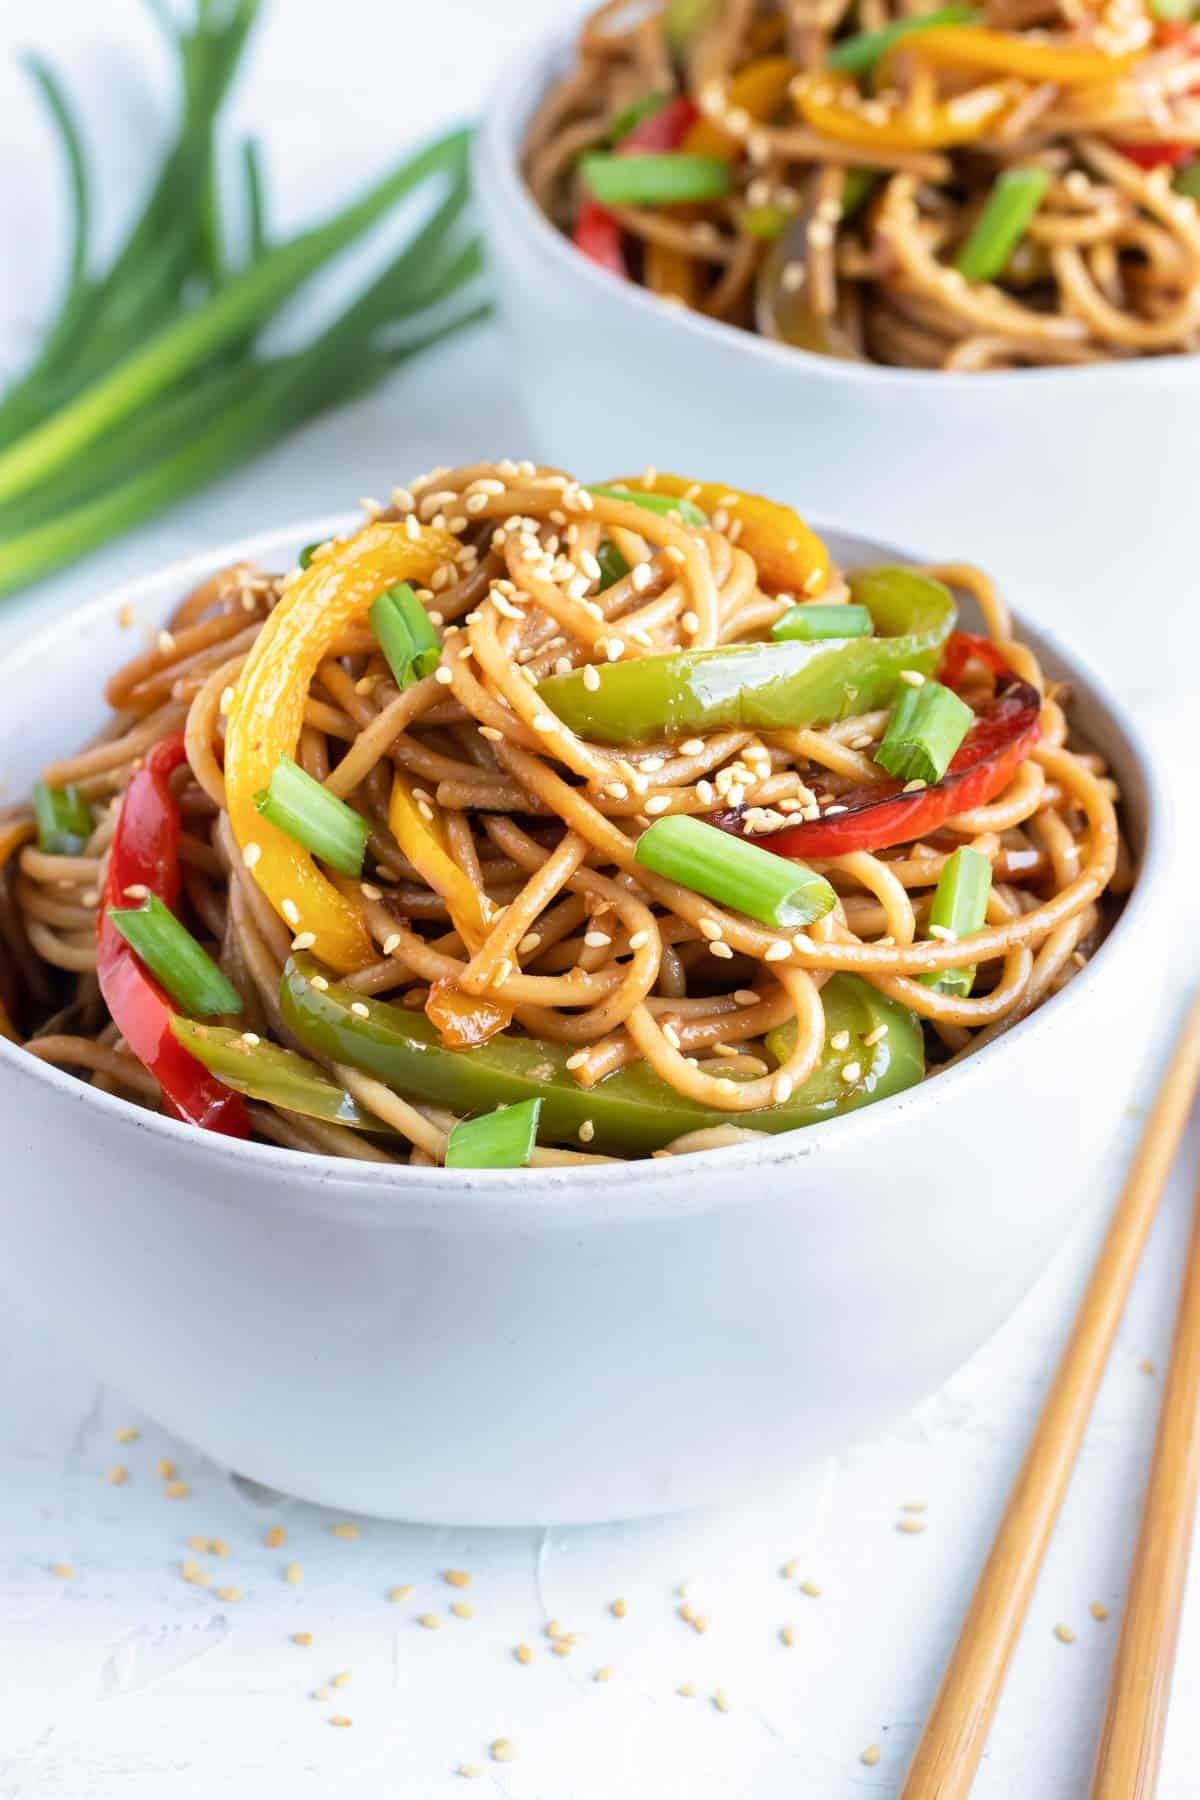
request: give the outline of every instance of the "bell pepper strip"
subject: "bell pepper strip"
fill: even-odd
[[[1112,147],[1143,170],[1150,171],[1160,167],[1178,168],[1188,163],[1195,156],[1196,144],[1173,141],[1135,143],[1115,142]]]
[[[1112,81],[1130,69],[1144,51],[1144,47],[1113,53],[1091,45],[1037,41],[1028,35],[969,25],[932,27],[894,47],[884,56],[879,70],[880,80],[885,81],[897,51],[902,50],[938,67],[982,70],[999,75],[1014,76],[1026,81],[1068,87],[1101,84]]]
[[[743,112],[757,123],[766,123],[784,106],[790,82],[797,73],[797,66],[786,54],[763,58],[750,64],[730,79],[725,88],[724,96],[726,111]],[[689,128],[681,145],[688,153],[722,157],[731,160],[740,153],[741,145],[738,139],[710,118],[699,118]]]
[[[616,216],[598,202],[589,198],[583,200],[578,210],[572,234],[573,244],[584,256],[601,268],[624,279],[628,279],[629,273],[623,250],[621,228]]]
[[[805,859],[832,857],[860,850],[876,851],[932,834],[953,817],[988,803],[1007,786],[1040,737],[1041,698],[1032,686],[1013,678],[980,713],[940,783],[907,793],[899,782],[880,783],[838,796],[838,813],[764,836],[750,836],[750,840],[782,856]],[[719,814],[712,821],[743,836],[740,813]]]
[[[250,1136],[250,1120],[241,1098],[185,1050],[171,1029],[176,1009],[110,920],[109,908],[120,909],[147,891],[173,909],[180,893],[179,859],[180,811],[168,777],[187,760],[182,733],[156,743],[126,787],[111,846],[105,889],[97,918],[97,974],[101,993],[113,1021],[135,1055],[159,1083],[169,1110],[178,1118],[201,1128],[237,1138]]]
[[[628,1066],[587,1089],[577,1085],[566,1065],[570,1047],[505,1034],[470,1052],[445,1049],[427,1017],[368,997],[336,983],[319,990],[311,984],[318,965],[302,954],[289,961],[281,981],[280,1001],[287,1028],[312,1054],[368,1072],[413,1102],[453,1107],[456,1112],[483,1113],[501,1104],[541,1098],[540,1139],[547,1142],[577,1142],[579,1127],[589,1119],[594,1129],[592,1149],[624,1155],[648,1154],[687,1132],[728,1122],[729,1114],[697,1106],[671,1088],[645,1062]],[[775,1134],[845,1113],[919,1082],[925,1069],[922,1032],[913,1015],[858,977],[838,973],[821,990],[827,1033],[825,1049],[813,1074],[782,1104],[738,1116],[738,1124]],[[878,1042],[866,1043],[881,1025],[887,1028]],[[350,1010],[353,1003],[367,1007],[366,1019]]]
[[[508,1027],[512,1021],[512,1009],[489,998],[468,993],[451,981],[440,978],[431,984],[424,1011],[437,1030],[442,1043],[447,1049],[462,1050],[475,1048]]]
[[[929,13],[912,15],[895,20],[877,30],[861,32],[843,38],[831,45],[826,55],[826,66],[854,76],[870,73],[881,58],[897,44],[913,36],[940,27],[970,25],[978,20],[979,12],[975,7],[964,4],[954,4]]]
[[[317,952],[342,973],[366,966],[376,956],[359,909],[321,873],[309,851],[260,814],[254,802],[284,756],[295,757],[309,685],[327,651],[348,626],[362,622],[377,595],[403,580],[425,581],[458,549],[457,539],[443,531],[424,526],[414,540],[400,523],[379,520],[332,546],[322,558],[292,579],[283,598],[262,627],[237,684],[227,724],[225,763],[227,810],[234,835],[247,861],[258,887],[293,931],[313,932]]]
[[[826,75],[799,76],[790,89],[800,115],[811,128],[834,140],[867,149],[911,151],[935,150],[967,144],[984,136],[1012,105],[1017,95],[1012,84],[999,81],[932,104],[915,115],[903,100],[865,99],[851,83],[833,84]],[[966,35],[971,27],[960,27],[946,33],[956,39]],[[930,33],[911,42],[913,49],[938,33]]]
[[[607,744],[626,744],[727,726],[774,730],[825,724],[890,703],[901,670],[932,674],[955,619],[954,599],[940,581],[900,568],[863,572],[849,582],[855,601],[867,606],[877,629],[889,635],[848,639],[754,643],[700,651],[680,651],[597,666],[591,687],[580,670],[542,680],[538,697],[579,736]]]
[[[290,1112],[355,1129],[394,1135],[394,1129],[357,1104],[354,1098],[305,1057],[267,1041],[249,1042],[239,1030],[205,1024],[177,1015],[171,1019],[171,1031],[182,1048],[213,1075],[244,1097]]]
[[[986,636],[956,631],[952,632],[945,647],[938,677],[946,686],[956,690],[960,687],[966,668],[971,661],[978,662],[998,676],[1011,681],[1013,672],[999,647]]]
[[[663,152],[672,151],[682,147],[688,130],[698,118],[698,109],[687,95],[676,95],[636,121],[634,125],[616,140],[616,146],[622,153],[635,152]]]
[[[814,597],[827,587],[832,563],[825,545],[794,509],[761,496],[710,481],[696,481],[684,476],[657,472],[649,485],[642,475],[623,478],[605,485],[690,499],[710,520],[722,514],[742,525],[737,545],[748,553],[757,565],[760,584],[772,592],[782,591]]]

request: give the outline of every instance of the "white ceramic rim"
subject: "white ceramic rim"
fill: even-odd
[[[507,64],[489,96],[479,131],[474,173],[480,185],[494,186],[499,206],[536,250],[557,260],[564,273],[592,287],[598,302],[635,307],[662,324],[697,337],[701,346],[713,342],[763,360],[781,370],[792,369],[834,383],[939,388],[951,378],[956,392],[1020,380],[1031,385],[1141,379],[1170,384],[1179,364],[1193,361],[1195,353],[1175,352],[1166,355],[1075,366],[1038,366],[1012,370],[947,372],[841,360],[778,344],[746,330],[658,300],[637,283],[622,281],[595,266],[543,216],[524,181],[519,168],[519,149],[529,117],[545,91],[543,72],[547,64],[570,50],[582,16],[594,10],[593,0],[573,15],[567,29],[559,26],[528,44]]]
[[[694,1178],[698,1166],[728,1172],[731,1202],[750,1203],[756,1190],[746,1182],[736,1194],[738,1175],[754,1165],[796,1162],[816,1153],[834,1153],[850,1135],[882,1130],[904,1111],[910,1115],[906,1128],[916,1130],[932,1108],[1019,1054],[1026,1037],[1050,1009],[1059,1017],[1096,983],[1116,954],[1136,954],[1136,938],[1168,867],[1170,805],[1146,743],[1121,704],[1083,662],[1064,651],[1054,636],[1039,629],[1036,636],[1053,658],[1082,679],[1128,749],[1145,794],[1144,841],[1137,880],[1119,918],[1093,958],[1068,986],[996,1040],[952,1068],[853,1113],[755,1142],[681,1156],[589,1166],[470,1171],[384,1166],[229,1138],[138,1108],[24,1052],[0,1036],[0,1070],[10,1067],[18,1078],[43,1083],[72,1102],[96,1110],[121,1130],[152,1132],[219,1171],[243,1169],[286,1179],[292,1204],[337,1210],[336,1192],[349,1187],[379,1198],[371,1222],[400,1219],[402,1201],[435,1202],[437,1216],[473,1201],[527,1203],[535,1216],[551,1201],[558,1215],[577,1190],[583,1211],[611,1197],[623,1211],[651,1211],[630,1198],[637,1186],[661,1189],[670,1185],[672,1206],[679,1211],[706,1210],[711,1204]],[[0,691],[21,675],[22,666],[52,662],[61,639],[86,637],[88,625],[125,605],[158,604],[165,588],[184,594],[216,570],[239,561],[280,562],[295,545],[345,533],[361,525],[361,516],[343,514],[299,522],[195,554],[71,609],[0,656]],[[881,545],[896,560],[920,564],[915,553]],[[605,1196],[619,1166],[621,1194]],[[565,1223],[581,1222],[573,1208]]]

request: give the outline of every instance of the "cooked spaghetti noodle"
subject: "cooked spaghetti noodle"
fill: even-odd
[[[45,792],[85,805],[82,839],[48,842],[26,806],[0,822],[8,1027],[29,1052],[131,1101],[206,1121],[176,1068],[168,1075],[118,979],[146,973],[106,932],[105,911],[163,894],[232,986],[229,1028],[175,1022],[186,1043],[252,1099],[248,1128],[265,1140],[335,1155],[439,1164],[459,1117],[512,1101],[505,1056],[548,1093],[536,1163],[714,1147],[856,1106],[889,1089],[885,1051],[907,1043],[909,1081],[983,1044],[1056,993],[1090,956],[1130,875],[1117,824],[1117,790],[1099,754],[1071,739],[1068,692],[1047,681],[988,580],[969,566],[845,578],[790,508],[653,472],[595,492],[551,469],[504,462],[433,472],[349,537],[318,546],[287,576],[233,566],[184,597],[165,630],[107,682],[111,720],[90,747],[45,769]],[[791,834],[821,833],[804,878],[830,888],[827,907],[802,928],[765,922],[652,869],[638,851],[653,826],[678,817],[715,821],[717,853],[750,837],[777,875]],[[246,803],[248,792],[286,755],[351,813],[367,849],[353,880]],[[899,782],[877,760],[904,687],[937,686],[971,726],[945,775]],[[881,674],[891,637],[838,635],[847,602],[893,591],[944,607],[937,650],[921,652],[958,697],[912,668]],[[399,676],[372,602],[405,570],[436,645],[424,671]],[[965,936],[931,923],[950,859],[966,846],[989,882],[985,914]],[[700,672],[750,655],[750,682],[787,667],[785,685],[738,688],[721,722],[687,723]],[[392,1075],[383,1048],[419,1031],[421,1056],[450,1058],[446,1093]],[[818,607],[824,641],[789,645],[772,628]],[[954,592],[975,602],[987,635],[951,634]],[[292,1053],[281,1088],[263,1058],[273,1044]],[[887,680],[888,703],[863,706],[858,682]],[[634,1079],[641,1113],[622,1113],[621,1082]],[[665,692],[675,722],[646,728]],[[814,668],[826,689],[799,701]],[[176,803],[176,843],[160,822]],[[975,984],[944,980],[967,966]]]
[[[992,0],[931,12],[885,0],[669,0],[660,7],[610,0],[583,24],[573,67],[550,91],[528,129],[525,174],[538,204],[592,259],[669,301],[811,351],[916,368],[976,370],[1090,362],[1197,349],[1200,339],[1200,30],[1163,20],[1137,0]],[[705,199],[679,199],[698,178]]]

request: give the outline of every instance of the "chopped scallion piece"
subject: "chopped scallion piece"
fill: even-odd
[[[901,781],[919,780],[929,783],[941,780],[974,721],[973,711],[959,696],[939,683],[926,680],[919,686],[900,686],[887,729],[875,755],[875,762]]]
[[[609,128],[608,142],[615,145],[619,143],[647,118],[660,111],[667,101],[669,95],[662,91],[655,91],[633,101],[618,114]]]
[[[950,25],[973,23],[979,16],[976,7],[964,4],[953,4],[926,14],[899,19],[877,30],[855,34],[834,44],[827,53],[826,62],[828,67],[853,74],[868,73],[880,58],[898,42],[927,29]]]
[[[629,565],[611,541],[605,540],[598,548],[596,556],[601,569],[601,592],[629,573]]]
[[[1194,200],[1200,200],[1200,160],[1196,160],[1181,168],[1174,177],[1173,184],[1175,191]]]
[[[240,1013],[243,1005],[240,994],[213,960],[158,896],[151,893],[139,908],[109,908],[107,917],[153,976],[187,1014],[201,1016]]]
[[[710,521],[700,508],[686,498],[603,485],[592,485],[587,490],[595,496],[627,502],[664,517],[677,517],[682,524],[696,529],[708,529]]]
[[[489,1114],[459,1122],[450,1133],[445,1154],[445,1167],[507,1169],[524,1167],[528,1164],[536,1144],[537,1127],[542,1103],[540,1097],[500,1108]]]
[[[38,833],[38,849],[47,854],[73,856],[79,855],[84,849],[93,829],[90,805],[74,785],[56,788],[39,781],[33,786],[32,801]]]
[[[730,166],[720,158],[679,152],[590,153],[580,158],[579,169],[584,186],[592,197],[605,206],[646,206],[686,204],[722,198],[730,189]]]
[[[288,757],[283,756],[273,772],[267,789],[255,795],[255,806],[263,816],[335,870],[353,878],[361,876],[369,828],[361,816]]]
[[[668,44],[674,53],[679,54],[686,48],[691,39],[708,25],[717,11],[718,0],[668,0],[663,16],[663,27]]]
[[[320,542],[314,542],[305,546],[300,552],[298,558],[298,565],[303,571],[310,567],[314,554],[321,546]]]
[[[765,924],[786,928],[802,927],[827,914],[837,899],[829,882],[806,866],[733,836],[697,818],[681,814],[657,820],[640,835],[635,852],[637,862],[660,875]]]
[[[1044,197],[1050,182],[1050,173],[1041,167],[1007,169],[997,177],[985,204],[955,260],[957,270],[970,281],[991,281],[1002,273],[1017,245],[1024,236]]]
[[[808,641],[845,639],[872,635],[873,628],[872,616],[866,606],[858,604],[832,604],[802,603],[791,607],[772,625],[772,636],[777,640],[795,640]]]
[[[1193,10],[1193,0],[1150,0],[1149,10],[1157,18],[1165,22],[1174,22],[1185,21],[1191,18]]]
[[[967,936],[983,928],[992,881],[991,861],[980,852],[963,845],[948,857],[940,874],[929,917],[930,936],[940,936],[947,932],[956,938]],[[942,970],[922,977],[923,983],[942,992],[963,997],[970,995],[975,975],[974,968]]]
[[[441,642],[424,608],[409,583],[400,583],[380,595],[370,607],[369,620],[398,686],[403,689],[433,672],[441,656]]]

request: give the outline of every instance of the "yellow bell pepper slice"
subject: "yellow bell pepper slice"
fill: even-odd
[[[389,804],[388,824],[399,848],[425,881],[445,902],[455,928],[471,951],[476,950],[486,938],[490,927],[484,899],[449,854],[438,822],[426,820],[414,796],[412,785],[403,773],[394,774]]]
[[[254,796],[267,786],[281,756],[296,754],[308,688],[325,654],[347,627],[361,622],[377,595],[401,580],[424,582],[458,549],[458,541],[446,532],[425,527],[414,540],[400,523],[380,520],[341,541],[294,578],[255,641],[235,690],[224,743],[227,808],[234,836],[245,857],[249,845],[257,848],[248,859],[257,885],[292,930],[313,933],[313,953],[338,972],[352,972],[376,959],[361,912],[321,873],[309,851],[257,812]]]
[[[826,75],[800,77],[791,89],[800,116],[814,129],[834,140],[869,149],[912,151],[935,150],[968,143],[984,135],[1012,104],[1015,97],[1012,85],[1000,82],[976,88],[945,101],[936,102],[915,114],[907,103],[876,99],[865,100],[851,83],[834,86]]]
[[[980,70],[1063,86],[1095,84],[1114,80],[1130,68],[1142,52],[1136,49],[1114,54],[1094,46],[1036,41],[1019,34],[966,25],[933,27],[896,44],[881,61],[879,84],[886,82],[890,65],[898,54],[908,54],[941,67]]]
[[[756,122],[766,122],[782,107],[791,81],[798,71],[796,65],[788,56],[778,55],[751,63],[731,79],[724,90],[728,110],[742,109]],[[701,117],[689,127],[681,146],[687,153],[713,156],[728,160],[737,154],[741,147],[739,141],[713,121]]]
[[[689,478],[656,471],[649,487],[642,476],[622,479],[619,484],[636,491],[691,498],[710,518],[719,511],[727,512],[730,527],[740,520],[737,542],[756,562],[761,583],[768,589],[812,596],[825,590],[832,567],[828,549],[795,510],[782,504],[717,482],[697,482]]]

